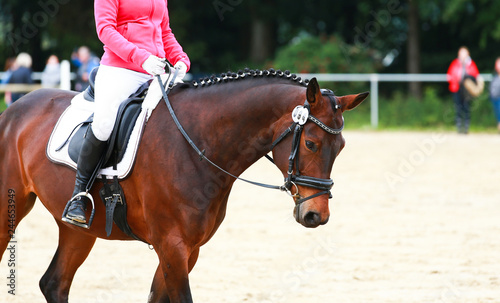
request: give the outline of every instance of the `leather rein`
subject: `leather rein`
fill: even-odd
[[[303,106],[299,105],[293,110],[292,115],[293,123],[272,143],[271,150],[290,134],[293,132],[292,146],[289,158],[289,165],[284,185],[279,186],[266,184],[248,180],[234,175],[219,166],[205,156],[205,150],[201,151],[191,139],[180,123],[176,115],[168,98],[168,93],[174,85],[178,70],[174,68],[174,75],[166,88],[159,75],[157,77],[163,97],[172,118],[178,129],[187,141],[200,157],[200,160],[204,159],[213,166],[228,175],[238,180],[261,187],[272,189],[277,189],[288,193],[298,205],[310,199],[326,194],[331,198],[331,189],[334,183],[332,179],[325,179],[300,175],[299,168],[299,154],[300,140],[305,123],[311,121],[330,134],[336,135],[341,133],[344,127],[344,121],[342,116],[342,124],[340,128],[336,129],[327,126],[318,119],[310,114],[310,106],[307,99]],[[304,198],[300,197],[298,185],[320,190],[320,192]],[[323,89],[321,91],[322,95],[329,97],[334,110],[340,109],[340,105],[336,101],[334,94],[331,90]],[[296,193],[292,194],[292,187],[296,188]],[[266,155],[269,160],[274,163],[272,158]]]

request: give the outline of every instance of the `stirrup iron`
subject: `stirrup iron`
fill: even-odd
[[[69,200],[63,212],[62,219],[62,221],[84,228],[89,229],[93,221],[95,213],[95,206],[93,197],[87,192],[80,192]],[[72,202],[79,197],[86,197],[90,200],[92,205],[92,209],[90,217],[88,221],[88,223],[81,223],[70,219],[66,217],[69,208]]]

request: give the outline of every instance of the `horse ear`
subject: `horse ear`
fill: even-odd
[[[314,104],[317,100],[321,100],[321,91],[318,83],[316,78],[311,78],[307,86],[307,93],[306,91],[307,100],[310,104]]]
[[[351,110],[358,106],[362,101],[364,101],[369,94],[369,92],[366,92],[355,95],[349,95],[337,97],[338,100],[341,106],[342,111]]]

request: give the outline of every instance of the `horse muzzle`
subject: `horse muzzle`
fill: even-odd
[[[309,199],[300,203],[296,203],[293,212],[294,217],[296,221],[305,227],[314,228],[326,224],[329,220],[329,216],[330,216],[328,199],[329,197],[324,194],[313,198]],[[304,200],[306,199],[298,197],[294,198],[296,202],[299,200]]]
[[[306,202],[305,204],[297,204],[294,209],[294,216],[297,222],[305,227],[310,228],[315,228],[321,225],[325,225],[329,220],[329,216],[328,205],[326,205],[326,210],[322,211],[318,210],[313,207],[308,207]]]
[[[293,213],[297,222],[304,226],[313,228],[327,223],[329,219],[328,199],[332,197],[331,193],[331,189],[334,183],[332,179],[324,179],[306,176],[289,174],[288,178],[285,181],[285,187],[294,200],[295,206]],[[320,190],[313,194],[304,196],[300,193],[306,189],[306,188]],[[325,195],[329,195],[326,198]]]

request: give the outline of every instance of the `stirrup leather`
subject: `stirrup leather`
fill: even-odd
[[[95,206],[93,197],[87,192],[80,192],[69,200],[64,210],[62,217],[62,221],[81,227],[88,229],[89,229],[91,225],[94,218],[95,212]],[[73,220],[69,218],[67,218],[67,214],[70,206],[73,201],[79,197],[86,197],[90,200],[92,205],[92,209],[90,217],[88,223],[81,223]]]

